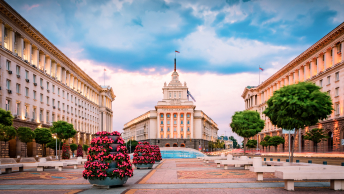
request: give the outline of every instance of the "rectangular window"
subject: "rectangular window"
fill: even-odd
[[[7,60],[6,63],[6,70],[10,71],[11,69],[11,62]]]
[[[339,72],[336,72],[335,75],[335,81],[339,81]]]
[[[335,110],[337,116],[338,115],[340,114],[340,110],[339,106],[340,107],[338,102],[335,106]]]
[[[168,127],[167,131],[170,131],[170,128]]]
[[[40,110],[40,119],[39,117],[41,124],[43,121],[43,110]]]
[[[40,102],[43,102],[43,94],[40,94]]]
[[[69,100],[69,93],[67,93],[67,100]]]
[[[60,108],[60,101],[58,101],[58,108]]]
[[[163,128],[161,128],[161,132],[163,132]]]
[[[171,98],[171,92],[169,92],[169,98]]]
[[[40,85],[42,88],[43,84],[43,79],[41,77],[40,81]]]
[[[67,112],[69,112],[69,105],[67,105]]]
[[[10,100],[6,100],[5,104],[6,103],[5,109],[7,110],[5,111],[10,111]]]
[[[16,103],[16,115],[20,116],[20,103]]]
[[[33,91],[33,97],[35,101],[36,99],[36,91]]]
[[[190,118],[190,114],[187,114],[187,117]]]
[[[45,89],[49,90],[49,82],[47,82],[47,88]]]
[[[187,129],[188,132],[190,132],[189,126]]]
[[[170,114],[167,114],[167,118],[170,118]]]
[[[176,131],[176,128],[174,128],[174,131]]]
[[[25,118],[28,118],[29,112],[29,106],[27,104],[25,107]]]
[[[71,113],[73,113],[73,107],[71,107]]]
[[[46,101],[47,105],[49,105],[49,97],[47,95],[46,99],[47,103]]]
[[[190,124],[190,121],[188,119],[187,124]]]
[[[338,87],[336,88],[335,89],[335,96],[339,96],[339,87]]]
[[[55,99],[52,99],[52,106],[55,106]]]
[[[60,95],[60,88],[58,88],[58,95]]]
[[[52,122],[55,122],[55,114],[52,114]]]
[[[73,104],[73,95],[71,95],[71,101]]]
[[[52,91],[54,94],[55,90],[55,85],[52,85]]]
[[[62,103],[62,110],[66,110],[64,108],[64,103]]]
[[[36,108],[33,108],[33,119],[36,119]]]
[[[20,75],[20,66],[17,65],[16,68],[16,75]]]
[[[33,83],[36,83],[36,75],[33,75]]]
[[[319,82],[319,86],[322,87],[323,87],[323,80],[320,80]]]
[[[49,112],[46,112],[46,123],[49,123]]]
[[[11,81],[10,80],[6,80],[6,84],[7,90],[10,90]]]
[[[26,69],[25,74],[25,78],[28,79],[29,79],[29,73]]]
[[[64,95],[65,91],[63,89],[62,94],[63,99],[64,97]]]
[[[330,84],[330,76],[327,77],[327,81],[328,83],[326,84]]]
[[[20,93],[20,84],[16,84],[16,91],[19,95]]]
[[[161,124],[163,124],[163,121],[161,121]]]
[[[167,121],[167,124],[170,124],[170,121]]]
[[[26,87],[25,90],[25,96],[28,97],[29,97],[29,88]]]

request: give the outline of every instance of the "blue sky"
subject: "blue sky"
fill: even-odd
[[[161,90],[164,82],[169,82],[173,66],[174,50],[180,51],[177,57],[177,66],[182,82],[186,81],[191,92],[196,99],[197,109],[201,109],[219,125],[220,130],[219,135],[230,133],[229,125],[233,112],[244,109],[244,102],[241,96],[245,86],[258,84],[258,66],[265,68],[261,75],[261,81],[266,79],[332,30],[344,21],[344,1],[334,0],[329,1],[317,0],[263,0],[259,1],[251,0],[114,0],[91,1],[75,0],[12,0],[7,2],[47,38],[99,83],[103,84],[102,69],[107,68],[106,81],[112,86],[117,97],[113,104],[114,112],[114,129],[120,131],[126,122],[152,109],[162,97]]]

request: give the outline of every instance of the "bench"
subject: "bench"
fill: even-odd
[[[331,189],[336,190],[343,190],[344,188],[344,171],[342,170],[338,170],[330,169],[313,171],[305,170],[292,170],[286,169],[284,170],[279,170],[275,172],[275,176],[278,178],[283,179],[285,182],[284,190],[285,189],[289,191],[293,191],[294,189],[294,181],[297,180],[330,180],[330,183]]]
[[[77,162],[81,162],[81,164],[85,164],[83,163],[87,162],[87,159],[83,159],[82,157],[77,157]]]
[[[12,168],[18,168],[19,166],[19,172],[23,172],[23,165],[21,164],[1,164],[0,167],[0,174],[2,174],[1,169],[5,169],[6,173],[10,173],[12,172]]]
[[[225,160],[228,158],[225,156],[226,155],[222,153],[221,156],[217,156],[205,157],[203,159],[204,162],[209,163],[210,160]]]
[[[221,162],[224,160],[216,160],[213,162],[217,164],[217,168],[220,168]],[[227,154],[227,160],[233,160],[233,156],[229,154],[228,156]]]
[[[234,165],[236,167],[241,167],[243,164],[245,169],[249,169],[249,166],[252,166],[253,162],[253,159],[248,159],[248,157],[246,156],[242,156],[237,160],[227,160],[221,161],[221,165],[222,164],[224,165],[224,169],[228,169],[228,165]]]

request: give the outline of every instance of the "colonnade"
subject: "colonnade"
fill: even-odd
[[[193,130],[193,114],[189,112],[167,112],[161,113],[162,112],[158,113],[158,120],[157,118],[158,124],[158,131],[157,136],[158,139],[167,138],[185,138],[189,139],[194,137]],[[163,121],[163,124],[161,124],[161,121]],[[183,121],[183,124],[181,124],[181,121]],[[163,129],[163,131],[160,130]],[[189,125],[188,123],[189,120]]]

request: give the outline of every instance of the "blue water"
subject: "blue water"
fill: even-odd
[[[169,151],[161,151],[161,154],[163,159],[172,158],[189,158],[204,157],[204,154],[199,153],[190,151],[183,151],[171,150]]]

